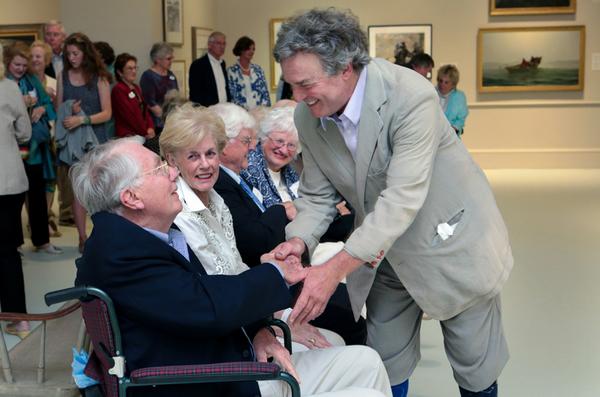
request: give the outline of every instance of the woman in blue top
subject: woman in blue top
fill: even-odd
[[[232,102],[249,110],[259,106],[272,106],[264,73],[261,67],[255,64],[251,63],[255,50],[255,42],[247,36],[242,36],[236,43],[233,49],[234,55],[238,57],[238,62],[229,68],[227,72],[228,78],[228,84]]]
[[[444,65],[438,69],[437,78],[437,84],[436,89],[440,99],[440,104],[446,116],[452,127],[456,132],[459,138],[463,134],[465,122],[468,112],[467,104],[465,94],[456,88],[459,81],[459,72],[455,65]]]
[[[21,146],[21,151],[28,180],[29,188],[27,195],[27,207],[32,240],[35,250],[53,254],[63,252],[49,242],[48,215],[46,196],[46,182],[56,179],[50,148],[50,128],[49,121],[56,118],[52,102],[39,80],[32,74],[27,73],[31,55],[29,46],[22,42],[16,42],[4,50],[4,61],[7,73],[7,77],[17,83],[28,111],[32,127],[32,135],[30,141],[25,145]]]

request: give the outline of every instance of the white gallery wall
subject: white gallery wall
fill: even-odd
[[[289,17],[300,10],[327,5],[350,9],[358,16],[365,30],[371,25],[432,24],[432,53],[437,66],[447,63],[457,64],[461,73],[459,88],[466,93],[470,111],[463,142],[484,168],[600,168],[600,70],[592,70],[592,54],[600,54],[600,0],[578,0],[576,15],[506,16],[489,17],[489,0],[331,0],[326,3],[315,0],[183,0],[184,16],[184,45],[175,49],[175,58],[185,61],[188,68],[191,62],[191,26],[222,30],[227,36],[226,60],[229,66],[236,61],[230,50],[241,35],[252,36],[257,45],[254,61],[261,65],[270,79],[269,19]],[[578,92],[535,92],[478,94],[476,88],[476,41],[478,28],[488,27],[564,26],[562,25],[586,25],[585,90]],[[118,52],[127,51],[137,56],[142,70],[149,66],[148,52],[153,42],[162,40],[162,0],[0,0],[0,24],[40,23],[53,18],[61,19],[69,32],[82,30],[94,40],[108,41]]]

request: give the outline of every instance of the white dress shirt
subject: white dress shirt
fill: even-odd
[[[217,59],[208,52],[208,56],[216,83],[219,101],[219,103],[227,102],[227,98],[225,77],[221,65],[223,61]]]
[[[324,130],[325,128],[324,120],[330,119],[335,122],[342,135],[345,142],[353,157],[355,158],[357,145],[358,133],[358,128],[366,84],[367,70],[366,66],[361,73],[357,82],[356,86],[350,99],[346,106],[342,115],[338,116],[334,114],[320,119]]]

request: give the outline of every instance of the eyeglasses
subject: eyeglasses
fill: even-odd
[[[160,175],[165,176],[169,176],[170,174],[170,168],[169,164],[165,161],[162,161],[160,165],[154,168],[147,171],[143,172],[142,176],[150,175],[154,175],[158,176]]]
[[[250,137],[246,136],[241,138],[238,137],[232,138],[238,140],[239,142],[248,147],[250,147],[253,142],[256,142],[257,139],[254,137]]]
[[[289,150],[287,151],[294,151],[297,149],[297,145],[293,143],[288,143],[285,141],[281,139],[274,139],[269,136],[267,136],[268,139],[272,141],[276,148],[280,148],[284,146]]]

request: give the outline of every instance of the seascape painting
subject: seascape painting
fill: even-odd
[[[377,57],[386,59],[393,63],[404,66],[408,65],[413,56],[423,52],[431,55],[431,25],[395,25],[393,26],[369,26],[369,51],[371,57]]]
[[[544,14],[574,14],[576,10],[576,0],[490,0],[490,15],[521,15]]]
[[[567,27],[486,29],[480,29],[478,37],[478,92],[519,91],[578,90],[583,90],[584,42],[585,38],[583,26]]]

